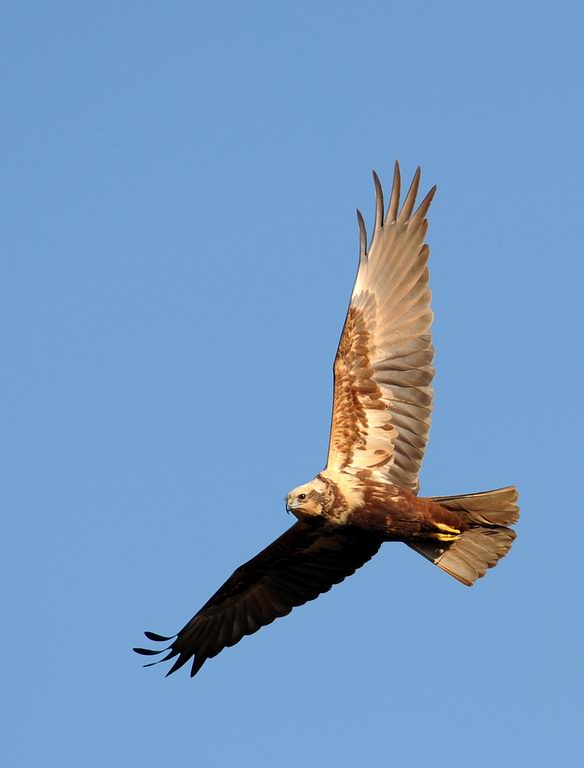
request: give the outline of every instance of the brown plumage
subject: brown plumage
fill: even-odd
[[[433,351],[430,330],[432,320],[427,262],[430,248],[423,242],[427,231],[426,216],[436,189],[432,188],[414,212],[421,172],[418,168],[400,211],[400,170],[396,162],[390,199],[386,213],[379,178],[373,173],[376,199],[375,225],[369,248],[363,216],[358,212],[360,249],[359,268],[334,365],[334,400],[327,467],[310,482],[288,493],[287,508],[299,521],[254,558],[239,567],[177,635],[168,638],[148,631],[145,635],[154,642],[171,642],[162,661],[174,659],[169,675],[192,659],[191,675],[195,675],[207,659],[329,589],[367,562],[385,541],[403,541],[466,586],[471,585],[509,551],[516,534],[508,527],[518,520],[517,491],[512,487],[476,494],[427,498],[417,496],[419,470],[428,438],[432,405]],[[164,651],[136,648],[141,655],[156,655]]]

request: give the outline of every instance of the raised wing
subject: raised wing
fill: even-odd
[[[319,523],[298,522],[251,560],[238,568],[224,584],[174,638],[146,632],[146,637],[156,642],[172,641],[170,646],[160,651],[138,648],[133,649],[142,655],[153,655],[169,650],[168,654],[157,662],[177,658],[167,675],[177,670],[193,657],[191,676],[195,675],[207,659],[215,656],[226,647],[234,645],[245,635],[254,633],[277,618],[288,614],[295,607],[314,599],[353,573],[377,552],[382,542],[379,538],[362,530]]]
[[[362,214],[357,210],[360,234],[360,257],[359,268],[334,366],[334,404],[327,467],[336,470],[382,472],[386,480],[417,493],[419,471],[429,432],[432,402],[433,352],[430,330],[432,319],[427,263],[429,248],[424,243],[427,227],[426,215],[436,189],[432,188],[412,216],[421,176],[418,168],[400,211],[400,170],[396,161],[390,202],[385,216],[382,188],[375,171],[376,212],[374,232],[369,250]]]

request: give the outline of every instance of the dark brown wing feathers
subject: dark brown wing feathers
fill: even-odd
[[[215,656],[226,647],[234,645],[244,636],[255,632],[262,627],[287,614],[294,608],[314,599],[351,574],[366,562],[378,551],[381,540],[367,532],[347,526],[340,528],[325,523],[317,524],[298,522],[251,560],[238,568],[223,585],[173,639],[150,632],[145,633],[147,638],[155,642],[172,642],[170,646],[162,651],[138,648],[133,650],[144,655],[154,655],[168,650],[168,654],[156,662],[176,659],[168,674],[177,670],[193,658],[191,676],[195,674],[207,659]]]

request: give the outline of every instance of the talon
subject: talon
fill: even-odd
[[[442,523],[436,522],[434,524],[436,528],[446,533],[458,535],[460,534],[460,530]]]
[[[439,541],[448,542],[458,541],[461,537],[460,533],[456,534],[444,533],[437,533],[432,536]]]
[[[433,534],[433,538],[445,542],[451,542],[459,540],[461,537],[461,531],[458,529],[450,526],[443,523],[435,522],[434,524],[437,529],[442,532]]]

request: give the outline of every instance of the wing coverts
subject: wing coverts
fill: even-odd
[[[414,492],[418,491],[418,475],[428,436],[432,403],[433,351],[430,329],[432,318],[427,264],[429,249],[424,243],[427,226],[426,216],[436,188],[432,188],[412,216],[420,180],[420,168],[416,172],[400,211],[400,170],[396,162],[390,202],[385,216],[381,185],[375,172],[376,213],[374,230],[369,250],[363,219],[359,211],[360,249],[359,268],[345,324],[334,364],[334,402],[327,468],[348,471],[370,470],[382,472],[388,481]]]

